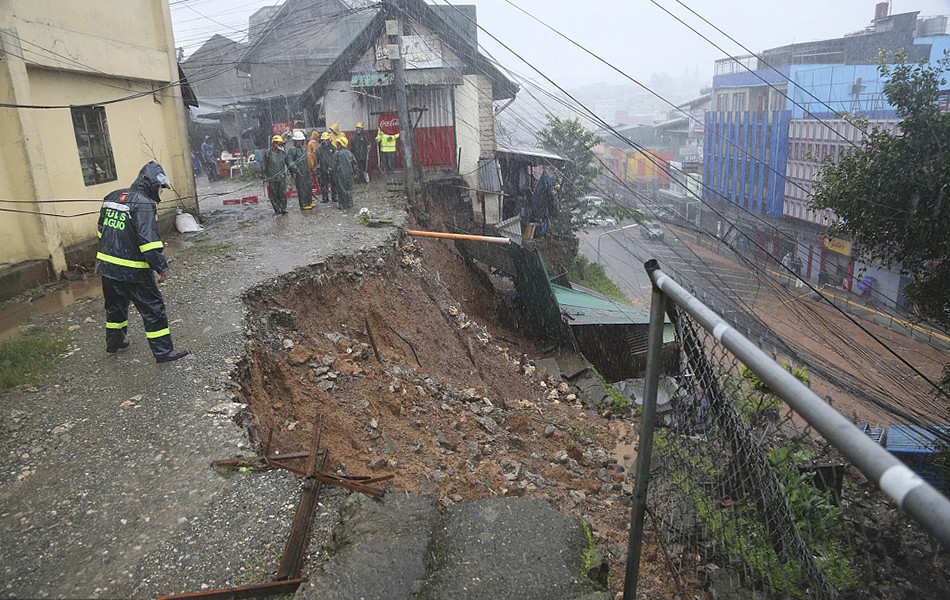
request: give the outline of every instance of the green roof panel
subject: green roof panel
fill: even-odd
[[[562,315],[569,325],[581,325],[648,324],[650,319],[648,313],[635,308],[577,290],[555,284],[551,284]]]

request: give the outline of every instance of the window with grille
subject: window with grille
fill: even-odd
[[[88,186],[116,180],[116,172],[104,107],[100,106],[71,108],[72,117],[84,183]]]

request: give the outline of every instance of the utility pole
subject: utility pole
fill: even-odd
[[[415,206],[415,197],[413,169],[412,140],[411,124],[408,111],[407,91],[405,81],[401,37],[401,23],[398,19],[386,20],[386,32],[389,38],[390,59],[393,65],[395,77],[397,104],[397,112],[400,124],[400,136],[404,166],[404,182],[410,206]],[[389,16],[395,16],[394,5],[388,4]],[[395,53],[391,50],[395,40]]]

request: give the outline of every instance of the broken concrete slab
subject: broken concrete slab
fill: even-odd
[[[535,359],[534,362],[537,367],[544,370],[547,374],[549,379],[559,382],[563,380],[557,360],[554,358],[543,358],[541,359]]]
[[[448,509],[438,523],[429,548],[428,575],[416,598],[423,599],[453,598],[457,600],[495,598],[518,598],[522,600],[572,600],[580,597],[609,599],[606,589],[606,571],[598,571],[593,582],[589,577],[590,568],[598,563],[587,526],[579,520],[561,513],[544,503],[513,497],[478,500],[455,505]]]
[[[296,600],[347,600],[358,597],[367,600],[517,598],[521,600],[608,600],[605,564],[593,548],[588,525],[541,502],[513,497],[486,499],[452,505],[440,516],[433,496],[394,493],[378,501],[354,493],[341,507],[342,522],[334,531],[329,556],[299,589]]]
[[[414,583],[425,575],[425,556],[432,530],[439,516],[434,497],[395,493],[377,501],[354,493],[341,508],[342,521],[333,532],[332,556],[323,563],[299,589],[297,595],[298,600],[401,599],[413,597]]]
[[[563,379],[572,379],[591,366],[584,356],[576,353],[562,352],[555,357]]]

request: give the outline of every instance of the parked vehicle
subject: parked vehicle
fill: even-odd
[[[649,239],[664,240],[664,233],[662,228],[657,222],[647,221],[641,224],[641,237]]]
[[[616,226],[616,221],[613,217],[601,215],[596,215],[596,213],[588,213],[585,217],[588,225],[597,226]]]

